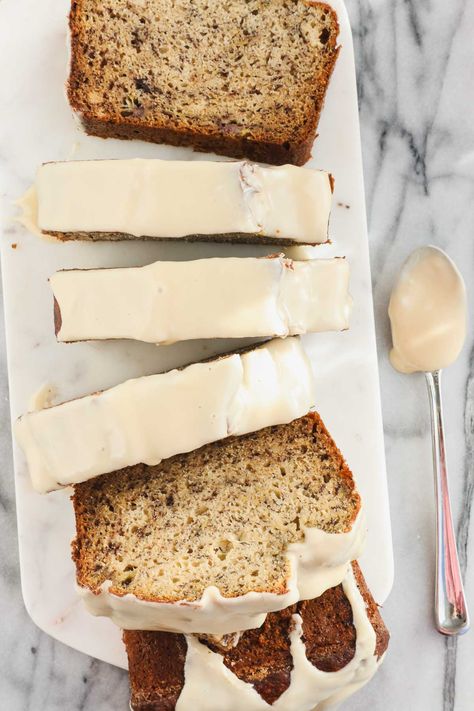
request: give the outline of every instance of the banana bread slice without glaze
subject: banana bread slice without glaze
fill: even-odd
[[[368,681],[379,665],[388,645],[389,635],[357,564],[353,563],[353,568],[341,585],[330,589],[317,599],[305,601],[281,611],[269,614],[261,628],[244,632],[234,647],[223,650],[201,638],[162,632],[124,631],[124,639],[128,653],[131,694],[131,708],[135,711],[253,711],[268,709],[283,711],[312,711],[317,704],[340,701]]]
[[[77,485],[73,496],[77,534],[73,547],[79,590],[92,614],[108,616],[123,629],[164,630],[222,635],[262,625],[266,613],[284,608],[302,599],[312,599],[343,580],[350,560],[359,555],[365,534],[359,499],[351,473],[318,415],[312,413],[289,424],[267,428],[250,435],[228,439],[170,459],[155,467],[138,465]]]
[[[327,4],[305,0],[237,0],[217,3],[206,0],[129,0],[73,0],[70,13],[71,61],[68,90],[70,104],[79,117],[87,133],[104,137],[135,138],[158,143],[166,143],[274,164],[304,164],[309,158],[327,88],[338,53],[337,38],[339,27],[336,13]]]

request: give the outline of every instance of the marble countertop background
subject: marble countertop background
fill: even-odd
[[[385,663],[372,683],[343,706],[352,711],[471,711],[474,707],[474,630],[461,639],[445,639],[434,631],[432,620],[434,561],[434,514],[428,405],[423,376],[399,376],[388,364],[389,329],[386,310],[391,285],[402,261],[414,247],[430,242],[446,249],[459,265],[466,279],[471,305],[474,298],[474,3],[462,0],[347,0],[355,42],[380,371],[395,557],[395,585],[382,613],[393,635]],[[21,599],[16,530],[3,324],[0,332],[0,455],[3,466],[0,481],[0,709],[7,711],[120,711],[128,706],[127,674],[61,645],[37,629],[27,615]],[[444,376],[444,391],[453,506],[467,596],[474,616],[474,530],[470,515],[474,492],[474,339],[471,327],[462,357]]]

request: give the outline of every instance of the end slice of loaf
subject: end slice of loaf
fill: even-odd
[[[357,532],[360,501],[351,472],[318,415],[313,413],[285,425],[267,428],[253,434],[229,439],[171,459],[154,467],[139,465],[77,485],[73,495],[77,534],[73,547],[78,583],[92,612],[110,616],[120,627],[225,634],[260,625],[264,617],[255,620],[255,614],[280,609],[302,598],[312,596],[312,585],[321,585],[317,573],[324,570],[322,590],[343,579],[349,561],[360,552]],[[289,554],[292,544],[298,546],[297,562]],[[314,544],[310,536],[315,529],[323,539]],[[211,586],[219,593],[210,600],[205,597]],[[352,533],[356,536],[347,549],[345,541]]]
[[[207,0],[149,0],[145,3],[140,0],[73,0],[70,13],[71,57],[68,96],[73,110],[78,114],[87,133],[102,136],[165,143],[275,164],[293,163],[300,166],[309,159],[328,85],[338,54],[337,38],[339,27],[336,13],[329,5],[311,0],[239,0],[212,3]]]
[[[323,700],[327,702],[337,692],[348,692],[357,675],[359,684],[368,680],[388,647],[389,634],[357,563],[353,563],[353,579],[328,590],[319,598],[303,602],[281,611],[269,614],[262,628],[244,632],[235,646],[224,650],[200,638],[202,656],[206,662],[215,655],[212,666],[203,666],[202,689],[196,688],[196,705],[192,708],[186,705],[193,679],[191,664],[195,663],[192,654],[199,650],[197,641],[183,635],[160,632],[125,631],[123,637],[128,653],[131,694],[131,708],[135,711],[175,711],[179,697],[183,694],[179,708],[188,711],[199,708],[199,693],[206,694],[210,683],[216,692],[206,697],[206,711],[223,711],[221,692],[226,681],[233,694],[234,710],[250,708],[271,708],[277,702],[279,711],[307,711]],[[306,659],[292,656],[292,634],[296,616],[300,617]],[[349,599],[347,592],[355,597],[354,584],[362,597],[366,619],[354,623],[354,601]],[[370,635],[369,625],[373,631],[372,641],[367,644],[364,657],[355,660],[356,646],[364,643],[361,637]],[[299,676],[299,672],[307,663],[322,674]]]

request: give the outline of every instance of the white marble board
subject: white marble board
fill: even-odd
[[[368,249],[353,49],[348,19],[342,0],[332,0],[340,19],[342,48],[327,98],[310,167],[330,169],[336,180],[330,235],[334,244],[317,249],[320,256],[347,255],[352,267],[351,290],[355,303],[351,329],[347,333],[308,336],[303,340],[311,357],[317,381],[317,408],[355,473],[365,503],[369,537],[361,565],[377,602],[384,602],[392,586],[393,566]],[[130,377],[157,372],[229,348],[229,342],[191,343],[162,348],[131,342],[56,344],[48,278],[57,268],[115,266],[144,264],[157,259],[186,259],[211,255],[246,255],[270,253],[271,248],[221,245],[119,244],[52,244],[33,236],[12,220],[16,210],[7,199],[1,214],[1,243],[12,420],[28,409],[31,395],[47,382],[57,389],[57,402],[110,386]],[[49,160],[142,157],[206,160],[210,157],[183,149],[87,137],[78,129],[67,104],[63,89],[67,67],[66,26],[69,0],[19,0],[10,6],[10,23],[23,26],[23,42],[19,45],[15,34],[0,45],[0,60],[9,64],[7,94],[15,97],[2,118],[2,136],[16,156],[17,171],[0,173],[2,195],[19,197],[33,179],[37,164]],[[42,497],[32,491],[22,454],[14,447],[16,492],[22,587],[25,604],[35,624],[55,638],[79,650],[113,664],[127,667],[119,632],[109,620],[90,617],[76,596],[69,546],[75,530],[68,490]]]

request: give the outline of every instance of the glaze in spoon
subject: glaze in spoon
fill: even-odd
[[[435,614],[436,626],[439,632],[446,635],[462,634],[469,629],[469,618],[460,571],[450,504],[441,394],[441,371],[456,360],[464,344],[466,332],[466,296],[463,278],[450,258],[441,250],[431,245],[415,250],[406,261],[392,292],[389,307],[393,345],[390,357],[393,367],[403,373],[424,372],[430,400],[437,520]]]

